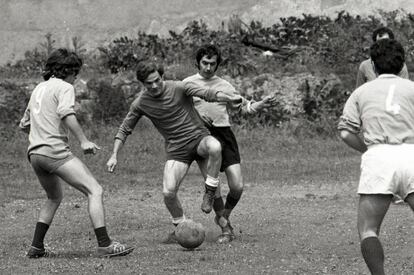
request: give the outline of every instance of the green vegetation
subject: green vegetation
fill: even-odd
[[[202,21],[191,21],[181,33],[170,32],[170,36],[165,38],[140,32],[134,37],[120,37],[113,40],[109,45],[98,48],[99,54],[89,52],[84,49],[85,43],[77,37],[72,38],[72,47],[84,58],[86,65],[81,75],[87,79],[91,79],[97,103],[93,109],[92,118],[99,121],[108,122],[119,119],[127,110],[129,103],[121,87],[110,86],[113,75],[133,70],[136,63],[144,59],[162,61],[167,68],[166,78],[181,79],[195,72],[194,61],[194,50],[203,43],[216,43],[221,47],[224,59],[219,73],[235,85],[245,97],[259,99],[271,89],[287,90],[278,94],[281,103],[271,111],[251,117],[232,117],[235,123],[251,128],[258,124],[279,127],[293,127],[293,132],[303,128],[308,128],[316,134],[333,134],[333,126],[341,113],[343,104],[354,87],[357,68],[360,62],[368,57],[372,31],[380,26],[385,25],[393,30],[397,39],[405,46],[407,63],[409,70],[414,69],[414,15],[400,10],[392,12],[379,12],[377,16],[366,17],[352,16],[345,12],[338,13],[336,18],[308,15],[297,17],[282,18],[272,26],[263,26],[259,21],[253,21],[248,24],[235,15],[231,16],[227,24],[218,30],[212,30]],[[35,82],[39,80],[42,66],[48,53],[56,47],[52,34],[46,34],[44,42],[32,50],[27,52],[24,60],[0,68],[0,73],[4,79],[14,79],[10,82],[0,83],[0,90],[13,94],[0,99],[0,115],[6,119],[2,121],[16,123],[29,93],[27,82]],[[300,92],[293,95],[290,84],[286,87],[268,86],[269,78],[278,79],[288,76],[294,76],[304,74],[304,78],[296,80],[301,84],[295,89]],[[267,79],[258,83],[245,83],[256,77],[262,78],[266,75]],[[308,81],[311,75],[319,80],[312,84]],[[269,56],[263,54],[265,50],[273,53]],[[101,83],[95,79],[105,79]],[[249,84],[251,90],[245,89]]]

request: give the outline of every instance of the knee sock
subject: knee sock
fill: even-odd
[[[238,197],[236,197],[230,193],[227,196],[225,206],[224,205],[225,210],[224,210],[227,217],[229,216],[231,212],[240,200],[240,196]]]
[[[102,227],[94,229],[95,234],[98,242],[98,246],[101,247],[106,247],[110,245],[111,243],[111,241],[108,235],[107,230],[105,226]]]
[[[380,275],[385,274],[384,271],[384,252],[381,244],[378,238],[376,237],[370,237],[363,239],[361,242],[361,251],[364,259],[371,273],[376,275]]]
[[[222,198],[223,197],[216,197],[213,204],[213,208],[217,216],[222,216],[224,211],[224,202]]]
[[[36,224],[35,231],[32,243],[32,246],[37,248],[42,249],[44,248],[44,238],[49,228],[49,225],[41,222],[37,222]]]

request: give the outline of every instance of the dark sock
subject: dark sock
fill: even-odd
[[[95,234],[98,242],[98,246],[101,247],[106,247],[110,245],[111,243],[111,241],[109,237],[105,226],[103,227],[102,227],[94,229]]]
[[[240,199],[240,197],[236,198],[230,194],[228,194],[226,199],[225,208],[226,209],[231,210],[236,206]]]
[[[224,202],[222,198],[223,197],[217,197],[219,198],[215,198],[213,205],[213,208],[217,215],[218,214],[220,216],[222,215],[224,208]]]
[[[384,252],[381,244],[378,238],[376,237],[368,237],[361,241],[361,251],[364,259],[371,273],[377,275],[381,275],[385,274],[384,271]]]
[[[32,246],[37,248],[42,249],[44,248],[44,238],[48,230],[49,226],[50,225],[41,222],[37,222],[36,224],[35,231],[32,243]]]

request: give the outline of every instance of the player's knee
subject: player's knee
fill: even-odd
[[[165,201],[170,201],[175,199],[176,197],[176,191],[172,190],[171,190],[165,189],[167,190],[163,190],[163,196]]]
[[[239,184],[241,185],[236,185],[231,188],[230,191],[230,192],[238,195],[239,195],[240,197],[243,192],[244,188],[243,184]]]
[[[218,157],[222,156],[221,155],[221,150],[222,152],[221,143],[214,139],[210,140],[210,141],[208,145],[208,150],[209,156]]]
[[[98,196],[102,197],[103,195],[103,187],[99,184],[96,182],[89,190],[89,194],[93,196]]]
[[[48,197],[48,200],[52,202],[53,204],[60,205],[61,201],[62,203],[63,198],[63,194],[59,194],[57,195],[52,197]]]

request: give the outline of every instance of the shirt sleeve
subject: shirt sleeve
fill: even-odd
[[[354,91],[348,99],[344,107],[343,113],[339,120],[339,121],[337,129],[340,130],[346,130],[352,133],[357,134],[359,133],[361,128],[362,122],[360,118],[360,112],[357,99],[357,95]]]
[[[407,67],[405,63],[404,63],[403,67],[400,72],[399,75],[402,78],[409,79],[409,75]]]
[[[252,107],[251,109],[251,104],[255,102],[254,100],[250,101],[242,97],[242,101],[240,103],[236,103],[228,102],[228,108],[234,111],[240,112],[242,114],[251,114],[256,112]],[[234,91],[235,94],[241,94],[235,91]]]
[[[124,144],[127,138],[132,132],[139,120],[142,116],[143,115],[139,108],[137,107],[139,98],[137,98],[131,105],[130,109],[128,113],[124,119],[121,125],[118,130],[117,135],[116,133],[115,139],[120,139]]]
[[[201,98],[208,102],[213,102],[217,101],[216,93],[219,92],[213,89],[207,88],[202,87],[191,82],[181,82],[183,86],[184,91],[187,96],[196,96]]]
[[[63,89],[59,90],[60,91],[56,94],[58,104],[57,105],[57,109],[56,111],[60,119],[62,119],[67,116],[71,114],[75,114],[75,109],[74,111],[75,103],[75,93],[74,88],[71,84]]]

